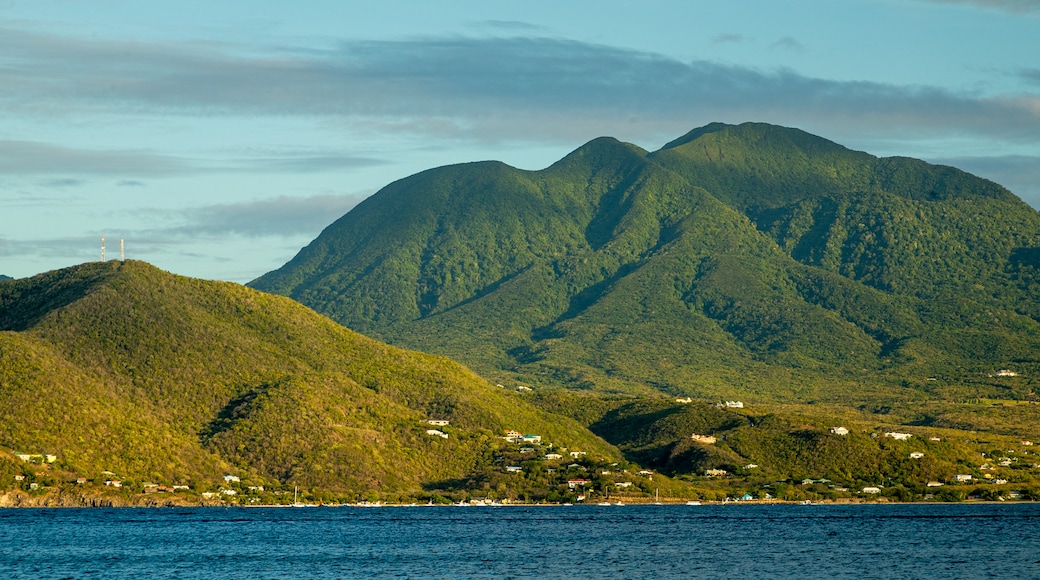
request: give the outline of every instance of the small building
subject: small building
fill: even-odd
[[[908,433],[896,432],[885,432],[883,435],[887,437],[902,441],[906,441],[912,438],[912,434]]]
[[[505,468],[507,473],[517,473],[522,472],[522,467],[520,466],[508,466]]]
[[[726,401],[715,405],[720,408],[730,408],[743,409],[745,404],[741,401]]]
[[[626,481],[622,481],[624,482],[617,482],[616,481],[615,486],[619,488],[628,488],[632,486],[632,482]]]
[[[969,482],[973,480],[972,476],[968,474],[958,474],[954,476],[954,481],[960,483]]]
[[[742,468],[745,470],[749,470],[756,469],[760,466],[757,464],[751,463],[746,465]]]
[[[78,477],[74,482],[78,485],[83,485],[87,483],[87,478],[85,477]]]
[[[222,489],[220,493],[227,496],[233,496],[237,495],[237,491],[233,489]]]
[[[525,454],[534,453],[535,449],[531,447],[522,447],[518,450],[521,454]]]
[[[721,469],[708,469],[703,473],[708,477],[724,477],[728,475],[728,471]]]
[[[228,474],[230,475],[225,475],[223,478],[225,482],[230,483],[235,483],[240,482],[240,477],[238,476],[232,475]]]
[[[446,439],[447,439],[449,435],[439,430],[433,429],[429,429],[425,431],[427,435],[440,437]]]
[[[651,470],[647,470],[643,469],[645,470],[640,470],[637,475],[646,476],[652,476],[655,472]]]
[[[1014,377],[1020,374],[1010,369],[1003,369],[996,371],[995,376],[1000,377]]]
[[[580,479],[572,479],[568,480],[567,484],[570,489],[574,489],[578,487],[584,487],[591,482],[585,479],[578,478]]]
[[[14,480],[17,481],[23,481],[25,478],[25,476],[21,474],[15,474],[14,476]]]
[[[105,480],[104,485],[106,486],[118,488],[122,488],[122,483],[120,480],[116,479]]]
[[[848,429],[842,426],[838,426],[830,428],[830,433],[832,434],[844,436],[849,434]]]
[[[908,456],[912,459],[919,459],[924,457],[924,453],[920,452],[911,452]]]
[[[926,484],[926,487],[931,487],[929,488],[936,487],[942,487],[944,484],[941,482],[935,481],[931,481]]]
[[[541,443],[542,439],[540,435],[534,434],[526,434],[522,436],[522,441],[525,443],[534,443],[536,444]]]
[[[33,482],[29,484],[29,489],[34,490],[39,488],[39,484],[35,482]]]
[[[873,494],[877,494],[881,493],[881,489],[876,486],[867,486],[862,488],[862,493]]]
[[[692,403],[692,398],[688,397],[683,397],[685,398],[677,398],[676,397],[675,402],[681,404],[687,404]]]
[[[549,453],[545,455],[545,459],[548,460],[559,460],[563,458],[564,457],[560,454],[556,453]]]
[[[587,455],[587,453],[583,451],[570,451],[569,454],[572,458],[576,458]]]
[[[517,385],[516,390],[519,392],[531,392],[533,389],[530,387],[523,385]]]
[[[717,438],[715,436],[695,434],[691,434],[691,439],[696,442],[704,444],[714,444],[717,442]]]
[[[1033,444],[1033,442],[1028,440],[1022,440],[1021,443],[1022,446],[1032,446]]]
[[[430,419],[431,420],[427,420],[427,423],[433,426],[448,426],[450,421],[446,420]]]
[[[930,438],[929,436],[929,441],[938,442],[942,441],[941,440],[941,438],[936,436],[931,436]]]

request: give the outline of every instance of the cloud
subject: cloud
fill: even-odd
[[[770,45],[771,48],[777,48],[800,52],[804,50],[804,46],[792,37],[784,37]]]
[[[235,204],[220,204],[182,210],[178,218],[183,224],[159,231],[159,237],[207,236],[284,237],[304,235],[315,236],[324,228],[346,213],[364,198],[366,195],[321,195],[299,198],[284,196],[276,198]]]
[[[37,175],[72,174],[78,175],[93,174],[167,175],[184,171],[189,166],[184,161],[171,157],[144,152],[111,150],[101,151],[78,149],[36,142],[22,141],[0,141],[0,174]],[[51,180],[51,185],[79,185],[78,179]]]
[[[710,121],[762,121],[794,125],[833,136],[855,133],[921,138],[964,134],[1029,142],[1040,141],[1040,109],[1031,95],[985,96],[929,87],[838,81],[809,77],[790,70],[761,70],[701,60],[685,62],[658,54],[553,38],[533,37],[487,38],[445,37],[390,41],[352,41],[324,50],[285,49],[247,53],[230,46],[167,45],[86,40],[0,29],[0,54],[5,54],[5,65],[0,71],[0,110],[11,114],[87,110],[160,114],[252,116],[307,116],[375,134],[391,131],[421,136],[478,140],[517,139],[568,141],[607,133],[630,139],[656,139]],[[296,165],[297,169],[339,163],[343,166],[375,160],[316,159]],[[146,158],[159,172],[171,159]]]
[[[1020,76],[1028,81],[1036,83],[1040,83],[1040,69],[1025,69],[1020,72]]]
[[[929,2],[943,4],[963,4],[972,5],[983,8],[1009,12],[1017,14],[1040,14],[1040,0],[928,0]]]
[[[22,141],[0,141],[0,174],[15,175],[126,175],[160,177],[193,173],[233,173],[237,172],[262,173],[282,172],[295,173],[307,173],[342,170],[378,165],[385,162],[371,157],[309,152],[286,152],[275,155],[261,153],[256,156],[214,161],[204,163],[172,156],[139,151],[113,150],[86,150],[43,143]],[[84,180],[69,178],[49,179],[39,184],[48,187],[70,187],[86,184]],[[131,178],[118,181],[118,186],[142,186],[143,182]]]
[[[146,187],[146,184],[144,182],[137,180],[121,180],[116,183],[116,186],[121,187]]]
[[[59,188],[78,187],[86,184],[87,182],[79,179],[65,178],[46,180],[38,183],[39,186],[50,188]]]

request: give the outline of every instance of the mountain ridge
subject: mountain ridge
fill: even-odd
[[[727,392],[795,400],[807,393],[843,400],[863,379],[880,386],[937,373],[964,375],[1013,364],[1035,369],[1040,342],[1039,305],[1028,290],[1036,285],[1036,268],[1027,258],[1040,244],[1040,215],[1001,186],[955,169],[902,158],[879,158],[794,129],[752,123],[741,125],[714,124],[695,130],[652,153],[610,138],[595,139],[541,171],[523,171],[500,164],[465,164],[429,170],[395,182],[335,222],[285,266],[249,283],[255,288],[289,295],[342,323],[384,340],[457,358],[493,379],[597,390],[718,396]]]

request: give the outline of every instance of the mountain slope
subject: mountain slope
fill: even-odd
[[[617,451],[573,421],[538,411],[515,394],[488,384],[464,367],[440,357],[400,350],[356,334],[289,300],[236,285],[175,277],[137,261],[86,264],[0,285],[0,444],[13,450],[57,455],[63,469],[93,476],[106,469],[129,479],[189,484],[204,490],[229,472],[268,486],[291,485],[360,494],[372,491],[417,494],[426,486],[456,480],[488,463],[505,428],[538,433],[558,444],[579,446],[602,458],[617,457]],[[426,435],[428,418],[451,420],[448,439]]]
[[[495,162],[437,168],[391,184],[334,223],[285,266],[252,282],[254,288],[288,295],[346,325],[395,344],[449,355],[496,379],[608,391],[755,396],[767,399],[861,401],[877,388],[889,395],[910,376],[968,375],[1010,366],[1040,370],[1040,300],[1036,299],[1040,215],[999,185],[956,170],[909,159],[875,157],[796,130],[760,124],[712,125],[698,129],[652,153],[608,138],[594,140],[543,171],[521,171]],[[901,397],[925,396],[927,389],[897,391]]]

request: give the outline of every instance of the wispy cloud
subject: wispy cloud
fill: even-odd
[[[0,174],[39,175],[69,174],[82,175],[86,174],[165,175],[181,172],[188,168],[188,163],[172,157],[137,151],[99,151],[79,149],[43,143],[23,141],[0,141]],[[62,185],[71,185],[73,180],[59,180]]]
[[[285,50],[246,54],[225,46],[131,44],[56,37],[0,28],[0,54],[5,54],[5,67],[0,70],[0,110],[12,114],[91,109],[107,112],[150,112],[155,114],[304,116],[326,118],[359,129],[474,139],[567,139],[610,134],[632,139],[674,135],[677,128],[715,120],[734,121],[754,120],[796,125],[837,137],[848,132],[926,136],[961,134],[1040,142],[1040,109],[1033,95],[984,96],[929,87],[838,81],[809,77],[790,70],[760,70],[702,60],[684,62],[658,54],[552,38],[530,37],[492,38],[441,37],[394,41],[345,42],[331,50]],[[169,167],[170,159],[146,158],[155,173]],[[367,160],[312,160],[310,167]],[[0,161],[0,171],[11,169],[12,161]]]
[[[800,52],[804,50],[805,47],[795,39],[791,37],[784,37],[770,45],[771,48],[776,48]]]
[[[984,8],[997,10],[1020,14],[1040,14],[1040,0],[926,0],[933,3],[948,4],[962,4],[973,5]]]
[[[1025,201],[1034,207],[1040,207],[1040,156],[1014,155],[1007,156],[989,156],[961,157],[945,159],[934,161],[957,167],[999,183],[1018,195]]]
[[[711,39],[712,41],[719,44],[732,43],[736,44],[745,42],[747,39],[743,35],[731,33],[717,35]]]
[[[284,196],[277,198],[230,204],[219,204],[182,210],[176,216],[182,224],[151,233],[160,237],[207,236],[284,237],[301,235],[316,236],[321,230],[346,213],[363,199],[365,195],[319,195],[300,198]]]

